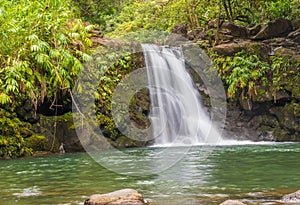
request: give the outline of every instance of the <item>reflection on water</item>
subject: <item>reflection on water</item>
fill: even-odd
[[[209,147],[192,147],[180,162],[163,172],[151,175],[135,177],[117,174],[104,168],[91,159],[87,154],[68,154],[61,156],[11,160],[0,161],[0,191],[1,205],[30,205],[39,203],[44,205],[63,204],[82,204],[86,197],[95,193],[104,193],[124,188],[135,188],[154,204],[217,204],[229,198],[236,199],[241,199],[247,203],[275,204],[282,194],[295,191],[300,188],[300,160],[300,144],[274,144],[272,145],[254,145],[224,146],[216,147],[208,157],[203,157]],[[155,168],[155,161],[149,159],[164,148],[147,148],[143,149],[129,149],[124,151],[131,158],[123,158],[112,153],[98,156],[107,163],[122,167],[126,164],[131,166],[135,169]],[[144,167],[138,167],[135,158],[140,160],[142,155],[145,160]],[[174,156],[181,151],[179,147],[172,150]]]

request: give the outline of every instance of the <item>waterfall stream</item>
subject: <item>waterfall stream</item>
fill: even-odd
[[[180,145],[213,144],[218,143],[221,138],[211,121],[206,110],[201,103],[201,97],[195,86],[193,81],[185,66],[185,62],[182,49],[181,47],[176,47],[160,46],[149,44],[143,44],[142,47],[144,55],[148,79],[148,86],[150,93],[151,106],[150,117],[152,128],[153,137],[155,137],[155,145]]]

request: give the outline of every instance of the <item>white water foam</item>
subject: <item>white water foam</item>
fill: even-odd
[[[167,146],[170,144],[174,147],[178,145],[183,146],[197,144],[215,144],[219,142],[222,137],[214,126],[201,102],[201,97],[197,89],[196,89],[192,79],[185,67],[185,63],[181,47],[174,47],[160,46],[148,44],[143,44],[142,46],[147,70],[148,82],[151,106],[150,117],[153,135],[155,138],[155,144]]]
[[[296,142],[283,142],[265,141],[259,141],[241,140],[222,140],[219,142],[214,144],[200,143],[195,144],[191,145],[185,144],[176,144],[172,143],[164,144],[155,144],[148,147],[177,147],[194,146],[233,146],[252,145],[273,145],[288,144],[292,144]]]
[[[33,186],[33,187],[23,189],[22,192],[18,193],[13,193],[14,196],[22,197],[37,196],[42,194],[42,193],[37,186]]]

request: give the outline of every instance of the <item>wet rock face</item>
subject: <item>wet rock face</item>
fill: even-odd
[[[33,125],[34,130],[35,128],[35,132],[46,137],[48,139],[49,145],[49,150],[51,145],[53,142],[54,144],[53,151],[58,151],[58,149],[61,143],[64,143],[64,147],[66,152],[77,152],[84,151],[84,150],[78,137],[74,126],[73,118],[72,113],[66,113],[66,114],[59,116],[49,116],[39,115],[39,121]]]
[[[284,195],[281,199],[282,202],[287,203],[295,203],[299,204],[300,202],[300,190],[299,190],[295,192],[287,195]]]
[[[264,141],[300,141],[300,115],[298,110],[300,109],[300,105],[294,102],[287,99],[281,99],[276,102],[270,101],[256,102],[252,101],[252,108],[251,110],[247,108],[247,104],[243,106],[240,102],[236,102],[230,101],[227,105],[227,113],[223,135],[226,138],[241,140]]]
[[[124,189],[105,194],[96,194],[89,197],[84,203],[84,205],[147,205],[148,203],[143,199],[142,195],[135,190],[133,189]]]

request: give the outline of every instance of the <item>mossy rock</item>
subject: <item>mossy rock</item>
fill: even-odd
[[[128,148],[137,147],[141,147],[145,146],[145,143],[140,141],[133,140],[127,137],[123,136],[122,136],[117,139],[117,140],[112,142],[112,146],[116,147],[117,148]]]
[[[274,130],[273,134],[277,139],[277,140],[281,142],[286,141],[291,141],[291,136],[290,132],[286,130],[281,128],[282,127],[276,127]]]

